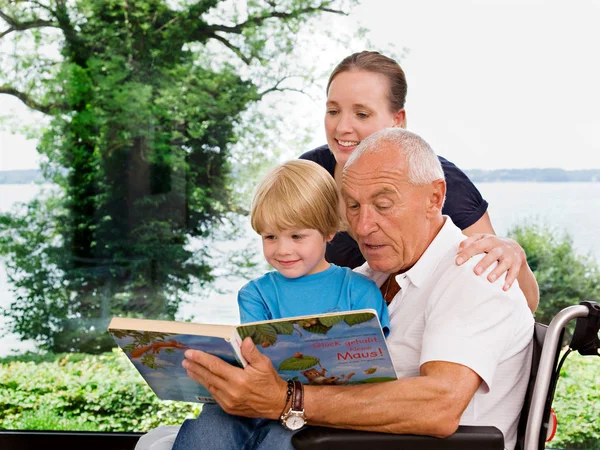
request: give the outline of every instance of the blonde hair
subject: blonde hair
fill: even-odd
[[[339,230],[340,224],[340,218],[338,210],[339,200],[339,194],[334,179],[323,167],[312,161],[298,159],[279,164],[269,171],[257,187],[252,204],[251,215],[251,224],[253,229],[260,234],[267,229],[273,227],[278,230],[293,229],[316,229],[325,237]]]

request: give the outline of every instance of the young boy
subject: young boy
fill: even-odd
[[[340,219],[338,211],[339,198],[335,182],[328,172],[317,164],[306,160],[294,160],[275,166],[257,187],[251,210],[251,226],[262,237],[263,251],[266,260],[275,270],[247,283],[238,293],[241,323],[313,314],[371,308],[377,311],[385,332],[389,325],[387,309],[380,292],[373,281],[351,270],[328,263],[325,258],[326,245],[340,228]]]
[[[326,170],[314,162],[305,160],[294,160],[275,166],[257,187],[251,210],[251,223],[254,230],[262,236],[264,258],[275,270],[247,283],[238,293],[241,323],[321,313],[371,308],[376,310],[386,334],[389,326],[387,307],[379,290],[373,281],[351,270],[328,263],[325,259],[325,247],[340,227],[338,207],[339,199],[335,182]],[[216,404],[205,404],[202,412],[195,420],[186,420],[180,429],[173,445],[173,450],[216,449],[292,449],[291,440],[292,432],[285,429],[279,422],[267,419],[253,419],[229,415]],[[152,445],[151,449],[166,448]]]

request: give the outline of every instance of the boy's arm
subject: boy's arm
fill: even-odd
[[[238,294],[238,304],[240,316],[240,323],[246,323],[272,319],[272,316],[269,311],[266,304],[263,299],[258,290],[252,282],[250,282],[241,288]]]

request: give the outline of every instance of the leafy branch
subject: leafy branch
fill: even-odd
[[[0,16],[9,26],[9,28],[2,32],[0,32],[0,39],[14,31],[23,31],[31,29],[36,29],[46,27],[59,27],[56,23],[51,21],[40,19],[36,19],[28,21],[23,22],[19,22],[19,21],[0,10]]]
[[[220,42],[236,54],[245,64],[249,65],[255,59],[262,63],[265,59],[254,52],[249,55],[245,54],[241,49],[226,38],[218,33],[224,33],[232,35],[241,35],[247,30],[263,26],[265,22],[271,19],[277,19],[284,25],[296,19],[318,13],[328,13],[344,15],[349,15],[345,11],[328,7],[332,4],[331,0],[315,6],[307,6],[286,12],[276,11],[274,3],[269,3],[274,10],[251,16],[241,23],[233,25],[213,24],[208,24],[194,37],[204,39],[211,38]]]
[[[266,21],[273,18],[277,18],[286,21],[298,18],[303,15],[307,15],[321,12],[325,12],[344,15],[348,14],[347,12],[340,10],[329,8],[325,6],[331,4],[331,2],[325,2],[318,6],[306,7],[289,12],[284,12],[272,11],[268,13],[248,18],[247,20],[239,24],[232,26],[221,25],[217,24],[208,26],[206,30],[210,33],[218,31],[235,34],[242,34],[244,30],[250,27],[257,27],[262,25]]]
[[[291,91],[300,93],[305,95],[309,95],[305,90],[289,87],[281,87],[282,83],[287,80],[294,77],[299,77],[297,76],[285,76],[276,81],[274,85],[258,93],[259,98],[263,98],[267,94],[274,92],[278,92]]]
[[[30,108],[41,112],[45,114],[50,114],[53,109],[57,107],[57,105],[45,105],[38,102],[32,99],[29,95],[9,86],[0,86],[0,94],[5,94],[13,96],[21,100],[24,104]]]

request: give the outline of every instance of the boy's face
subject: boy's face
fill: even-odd
[[[287,278],[295,278],[320,272],[326,270],[329,266],[324,256],[327,241],[333,238],[333,234],[327,239],[316,229],[293,229],[287,230],[267,229],[261,233],[264,253],[267,262],[275,269]]]

